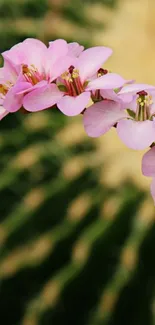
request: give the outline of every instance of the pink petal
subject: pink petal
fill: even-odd
[[[99,46],[97,47],[93,47],[83,51],[79,57],[77,68],[79,69],[80,73],[81,80],[84,81],[86,80],[95,74],[98,70],[109,57],[112,53],[112,51],[111,49],[106,47]]]
[[[13,83],[13,85],[16,81],[19,73],[20,73],[20,69],[19,66],[17,66],[12,62],[8,59],[5,59],[4,61],[4,65],[1,71],[1,73],[0,80],[2,77],[4,84],[7,81],[9,81]]]
[[[118,94],[120,99],[122,102],[123,108],[128,108],[134,111],[135,112],[137,106],[136,97],[136,95],[134,98],[134,95],[129,93],[130,94],[126,93],[128,94],[119,94],[121,93]]]
[[[111,100],[118,102],[121,101],[120,96],[119,98],[118,94],[116,94],[114,90],[110,89],[111,90],[100,90],[100,93],[103,98]]]
[[[4,108],[9,112],[15,112],[21,108],[22,106],[23,99],[23,95],[21,94],[22,95],[17,95],[14,91],[14,87],[12,87],[8,92],[5,97],[3,104]]]
[[[59,91],[59,90],[55,84],[49,84],[37,89],[36,89],[33,91],[32,91],[26,95],[25,96],[23,101],[23,105],[26,110],[31,112],[43,110],[52,106],[57,103],[58,99],[59,101],[63,95],[63,93]]]
[[[155,87],[147,84],[130,84],[128,85],[123,87],[120,91],[120,95],[123,94],[129,93],[134,94],[135,94],[140,91],[144,90],[148,91],[146,90],[155,90]]]
[[[142,159],[142,171],[143,175],[150,177],[155,177],[155,147],[152,147],[149,151],[145,153]]]
[[[16,64],[20,64],[24,61],[26,57],[26,53],[22,52],[24,51],[21,52],[21,48],[23,44],[24,43],[19,43],[15,45],[11,48],[12,49],[6,51],[2,53],[3,58],[8,60],[15,63]]]
[[[23,42],[26,49],[27,58],[26,59],[27,62],[26,62],[29,66],[33,64],[39,71],[39,72],[43,72],[44,62],[47,51],[47,48],[44,43],[39,40],[35,39],[34,39],[28,38],[30,39],[27,39]]]
[[[119,102],[120,103],[122,108],[124,109],[129,108],[131,109],[129,105],[129,104],[132,100],[133,99],[133,95],[122,95],[120,96],[118,92],[117,94],[114,90],[110,89],[106,90],[101,89],[100,92],[101,96],[106,99],[112,100],[116,102]]]
[[[108,100],[104,100],[104,101],[96,103],[90,107],[88,107],[84,113],[84,127],[87,134],[91,137],[97,137],[105,133],[116,123],[121,119],[126,117],[127,115],[121,108],[120,104]]]
[[[0,106],[0,120],[2,120],[5,116],[9,114],[9,112],[5,110],[3,106]]]
[[[118,95],[117,95],[119,99],[120,103],[121,102],[123,110],[124,109],[129,109],[133,111],[134,112],[136,112],[137,106],[137,95],[129,94],[131,93],[127,94],[121,94],[121,96],[119,92]]]
[[[49,43],[49,47],[46,55],[44,68],[45,68],[46,75],[49,76],[50,82],[51,82],[61,75],[64,72],[71,66],[69,65],[76,65],[77,60],[73,55],[71,56],[68,55],[68,45],[66,41],[61,39],[59,39],[55,41]]]
[[[88,103],[90,99],[90,95],[91,96],[89,92],[85,92],[75,97],[68,96],[68,95],[63,97],[57,104],[57,105],[61,112],[68,116],[75,116],[81,113],[84,109]]]
[[[155,178],[153,178],[152,181],[150,189],[152,197],[154,201],[155,204]]]
[[[43,63],[47,50],[46,45],[37,39],[29,38],[24,41],[14,46],[9,50],[2,53],[3,57],[10,60],[15,64],[19,65],[20,64],[26,64],[30,65],[32,64],[41,71]]]
[[[153,121],[148,121],[150,120],[140,122],[131,120],[127,119],[129,120],[123,120],[119,122],[118,123],[117,128],[117,132],[122,141],[126,144],[129,148],[137,150],[142,150],[150,146],[155,139],[155,127]]]
[[[0,106],[3,106],[3,104],[5,96],[2,97],[4,98],[0,98]]]
[[[84,49],[84,47],[75,42],[71,42],[73,43],[69,43],[68,46],[68,55],[71,56],[78,57]]]
[[[57,40],[49,42],[49,46],[48,51],[49,56],[51,56],[51,64],[53,64],[59,59],[62,57],[67,55],[68,51],[68,46],[66,41],[62,39],[57,39]]]
[[[43,80],[39,82],[35,85],[30,84],[32,83],[21,81],[22,82],[17,82],[14,87],[14,91],[19,95],[19,94],[23,94],[27,92],[34,91],[34,90],[42,87],[47,85],[48,83],[47,81]]]
[[[87,90],[102,89],[112,89],[117,88],[123,86],[126,81],[121,76],[114,73],[109,73],[107,74],[102,76],[88,83]]]
[[[131,79],[126,81],[126,85],[130,84],[134,84],[135,83],[135,79]]]
[[[15,84],[14,89],[15,93],[17,94],[21,94],[27,91],[33,87],[31,83],[24,81],[26,82],[22,81],[24,82],[19,82]]]
[[[62,56],[61,60],[57,60],[53,65],[50,63],[50,59],[48,62],[49,68],[47,73],[49,74],[50,78],[50,82],[51,82],[61,75],[63,73],[68,70],[68,69],[71,65],[76,66],[77,60],[75,57],[67,56],[63,57]]]

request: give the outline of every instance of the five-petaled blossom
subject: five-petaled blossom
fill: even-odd
[[[50,107],[57,103],[63,95],[63,94],[58,88],[55,81],[74,61],[75,58],[83,51],[83,47],[76,43],[67,44],[65,40],[60,39],[49,43],[48,49],[41,41],[34,39],[27,39],[24,41],[14,46],[8,51],[2,53],[4,60],[5,61],[9,62],[10,66],[14,65],[18,71],[18,77],[15,84],[7,95],[3,104],[5,109],[9,112],[15,112],[22,106],[28,111],[39,111]],[[17,98],[16,103],[14,103],[14,98]]]
[[[126,82],[122,77],[117,74],[113,73],[107,73],[107,70],[102,69],[101,67],[103,64],[109,57],[112,53],[112,50],[109,48],[103,47],[98,46],[84,50],[66,72],[62,74],[58,81],[59,87],[61,86],[63,89],[64,95],[61,99],[57,104],[58,108],[66,115],[71,116],[75,116],[79,114],[84,111],[85,107],[87,106],[91,99],[97,101],[100,99],[100,90],[104,91],[109,90],[120,87]]]
[[[96,137],[101,135],[108,131],[109,129],[117,123],[117,132],[122,141],[130,148],[139,150],[144,149],[151,145],[155,138],[155,123],[154,119],[155,111],[155,87],[143,84],[131,84],[123,87],[118,93],[112,92],[103,95],[104,99],[86,110],[84,114],[84,123],[85,129],[89,136]]]
[[[59,110],[66,115],[71,116],[75,116],[81,113],[83,114],[84,127],[88,135],[92,137],[97,137],[105,133],[115,125],[119,138],[130,148],[139,150],[144,149],[150,146],[151,148],[148,152],[144,154],[142,161],[142,173],[146,176],[152,176],[151,193],[155,203],[155,87],[145,84],[135,84],[133,80],[127,81],[118,74],[110,72],[102,67],[103,65],[113,52],[110,48],[102,46],[98,46],[87,49],[75,42],[68,44],[65,40],[59,39],[48,43],[48,47],[43,43],[36,39],[29,38],[24,41],[14,46],[9,50],[2,53],[4,64],[0,71],[0,120],[8,114],[20,110],[34,112],[50,108],[56,105]]]

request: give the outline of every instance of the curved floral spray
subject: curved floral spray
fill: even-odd
[[[150,147],[149,151],[145,154],[142,160],[142,171],[145,176],[152,177],[151,193],[155,203],[155,86],[144,84],[137,84],[132,80],[126,80],[118,74],[110,72],[102,66],[112,54],[112,49],[102,46],[98,46],[87,49],[75,42],[68,44],[65,40],[60,39],[50,42],[48,46],[36,39],[26,39],[26,40],[14,46],[9,50],[2,53],[4,64],[0,71],[0,119],[4,118],[7,114],[15,112],[19,110],[24,111],[34,112],[46,109],[51,109],[55,106],[64,114],[68,116],[75,116],[79,114],[83,114],[83,122],[86,133],[91,137],[98,137],[106,133],[111,127],[115,126],[118,135],[125,145],[134,150],[141,150]]]

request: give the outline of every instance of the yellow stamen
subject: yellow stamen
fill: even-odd
[[[2,84],[0,84],[0,92],[2,95],[6,95],[6,94],[8,91],[8,87]]]
[[[26,77],[30,78],[32,82],[34,85],[38,83],[38,81],[39,81],[37,76],[34,74],[38,71],[37,70],[34,65],[29,66],[32,68],[30,68],[26,65],[22,65],[22,71],[25,76]]]
[[[79,70],[78,69],[74,69],[72,75],[73,78],[78,78],[79,76]]]
[[[25,74],[29,73],[29,69],[27,65],[22,65],[22,70],[23,74]]]
[[[36,72],[37,72],[37,71],[36,67],[32,64],[29,66],[31,66],[33,71]]]
[[[65,72],[61,75],[61,78],[65,80],[70,81],[69,71],[68,73],[67,71]]]

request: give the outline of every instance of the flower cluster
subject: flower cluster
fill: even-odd
[[[46,109],[51,109],[56,105],[59,110],[64,114],[68,116],[75,116],[79,114],[83,114],[83,122],[86,133],[91,137],[98,137],[106,133],[111,127],[115,126],[117,133],[120,138],[129,148],[137,150],[151,148],[144,156],[142,162],[142,171],[144,175],[153,177],[151,188],[152,195],[155,201],[155,149],[154,145],[155,137],[155,87],[147,84],[137,84],[132,80],[126,80],[119,75],[111,72],[103,68],[103,65],[112,54],[112,50],[106,47],[98,46],[87,49],[75,42],[69,44],[64,40],[60,39],[50,42],[47,48],[41,41],[34,39],[27,39],[24,41],[14,46],[9,50],[2,53],[4,64],[0,71],[0,119],[4,118],[7,114],[15,112],[19,110],[24,111],[34,112]]]

